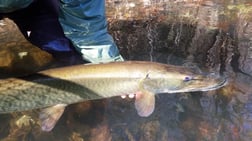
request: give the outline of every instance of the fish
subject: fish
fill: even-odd
[[[51,131],[63,113],[66,106],[72,104],[90,100],[101,99],[124,95],[131,94],[136,94],[134,105],[139,116],[143,117],[147,117],[153,113],[155,106],[155,94],[166,93],[177,93],[214,90],[225,86],[228,82],[226,77],[217,75],[210,74],[196,73],[191,69],[181,66],[170,65],[161,63],[146,61],[125,61],[121,62],[114,62],[99,64],[85,64],[48,69],[29,75],[21,77],[12,77],[4,79],[0,79],[0,113],[6,113],[26,111],[36,109],[42,109],[40,115],[41,125],[42,131]]]

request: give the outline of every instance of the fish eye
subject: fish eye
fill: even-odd
[[[192,80],[192,77],[190,76],[185,76],[184,79],[185,82]]]

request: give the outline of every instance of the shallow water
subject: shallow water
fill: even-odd
[[[28,141],[58,140],[63,141],[181,141],[248,141],[252,140],[252,22],[252,2],[249,0],[220,0],[107,0],[107,12],[109,23],[109,31],[113,36],[124,58],[128,60],[146,60],[171,64],[188,66],[198,71],[203,70],[217,73],[228,76],[229,80],[229,84],[223,88],[214,91],[172,94],[160,94],[156,96],[156,107],[154,112],[150,117],[144,118],[138,116],[134,107],[134,99],[122,99],[119,97],[101,100],[85,102],[69,106],[52,132],[42,132],[39,125],[38,116],[38,111],[32,111],[0,115],[0,140],[9,141],[21,140]],[[23,67],[27,68],[21,72],[33,71],[29,65],[20,65],[26,64],[29,59],[34,68],[40,68],[47,64],[51,61],[51,56],[43,52],[39,53],[36,49],[28,47],[20,51],[20,49],[11,44],[11,48],[1,47],[0,57],[5,58],[10,58],[9,62],[16,60],[14,64],[20,64],[18,68]],[[7,71],[17,70],[15,65],[9,66],[8,61],[0,61],[1,65],[0,67],[1,71]],[[28,51],[30,54],[37,53],[34,57],[30,56],[29,58],[21,59],[19,55],[14,55]],[[13,69],[5,69],[9,67]],[[12,73],[20,73],[16,71]]]

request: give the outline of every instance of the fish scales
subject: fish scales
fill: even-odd
[[[98,80],[96,79],[83,80],[75,79],[70,81],[54,78],[39,78],[37,75],[35,79],[26,78],[24,79],[12,78],[5,80],[1,80],[2,84],[0,90],[0,113],[12,112],[17,111],[23,111],[31,109],[43,108],[55,105],[55,103],[60,103],[69,104],[78,102],[86,100],[98,99],[102,98],[111,97],[111,95],[125,94],[125,90],[132,93],[137,90],[135,86],[129,85],[129,83],[136,84],[135,79],[128,81],[125,78],[124,83],[120,83],[116,86],[114,85],[120,81],[116,79],[111,80],[107,79]],[[84,85],[80,85],[77,83],[86,84]],[[109,88],[112,91],[108,91]],[[95,82],[99,81],[99,83]]]
[[[1,87],[0,96],[0,112],[3,113],[17,111],[23,111],[31,109],[39,108],[44,107],[55,105],[55,103],[71,103],[67,101],[75,101],[79,99],[80,99],[80,97],[72,94],[71,93],[44,85],[17,79],[13,79],[11,80],[7,80],[6,85],[7,86],[11,83],[11,87]]]

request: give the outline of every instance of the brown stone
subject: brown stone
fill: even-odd
[[[39,70],[50,63],[53,59],[51,55],[44,51],[43,51],[25,39],[25,38],[19,30],[16,24],[11,20],[7,18],[6,18],[1,21],[0,30],[0,68],[1,74],[5,75],[24,74],[31,73]]]

